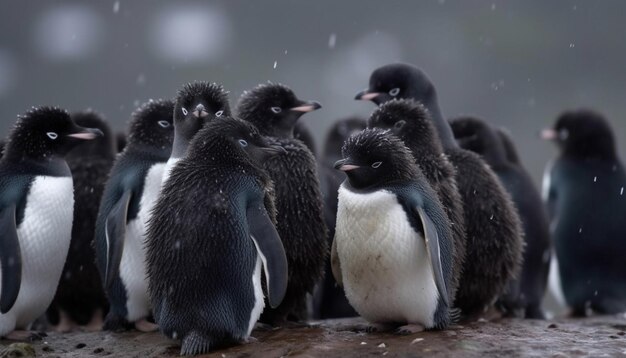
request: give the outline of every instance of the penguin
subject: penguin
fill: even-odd
[[[285,85],[269,83],[260,85],[242,95],[237,105],[236,112],[240,118],[255,125],[263,135],[271,137],[287,151],[264,161],[263,166],[274,183],[276,192],[276,204],[278,212],[277,229],[285,248],[290,269],[287,293],[281,305],[276,309],[269,309],[264,311],[260,321],[265,324],[273,326],[281,326],[304,320],[307,315],[307,294],[312,293],[315,285],[321,279],[328,251],[327,230],[323,213],[323,204],[315,158],[309,149],[300,141],[292,137],[294,125],[303,114],[322,108],[318,102],[301,100]]]
[[[452,255],[452,265],[454,281],[449,285],[449,291],[454,298],[459,284],[457,280],[464,266],[466,250],[466,235],[463,211],[463,204],[455,178],[457,174],[456,170],[444,155],[444,150],[427,111],[422,105],[412,100],[402,99],[404,100],[392,100],[380,105],[372,114],[368,121],[368,127],[389,130],[401,139],[411,151],[422,173],[442,204],[451,226],[455,249]]]
[[[333,273],[338,282],[344,287],[347,298],[360,315],[373,325],[368,331],[381,331],[397,328],[397,333],[404,334],[414,333],[427,329],[445,329],[454,321],[456,313],[452,306],[454,298],[453,287],[458,280],[457,273],[453,268],[454,239],[448,218],[434,190],[430,187],[410,151],[401,140],[388,131],[376,128],[365,130],[350,137],[343,148],[343,159],[336,162],[335,167],[348,175],[339,190],[336,230],[331,252]]]
[[[506,129],[500,128],[495,128],[496,133],[500,139],[501,142],[504,148],[505,153],[507,161],[513,164],[519,165],[523,168],[520,158],[512,139]]]
[[[65,332],[79,326],[84,326],[91,331],[100,330],[104,317],[108,311],[108,302],[106,298],[95,261],[95,252],[93,244],[96,219],[103,190],[116,153],[113,133],[108,124],[99,113],[90,110],[71,114],[72,119],[78,126],[96,128],[103,132],[102,137],[81,144],[72,149],[65,157],[71,171],[74,185],[74,217],[69,251],[54,300],[47,312],[48,321],[56,326],[56,331]]]
[[[105,319],[103,329],[115,331],[125,330],[133,326],[140,331],[151,331],[157,328],[154,324],[148,321],[150,306],[145,261],[145,233],[148,219],[161,187],[161,182],[166,162],[170,156],[174,134],[172,119],[175,104],[170,100],[148,101],[134,112],[131,119],[127,147],[117,157],[109,175],[102,197],[96,222],[95,243],[97,262],[102,281],[110,303],[110,309]]]
[[[626,235],[626,222],[623,215],[626,210],[626,170],[616,151],[616,141],[610,124],[604,116],[592,110],[582,109],[561,113],[553,127],[542,132],[542,138],[555,142],[561,153],[546,171],[544,193],[550,217],[557,262],[564,297],[574,316],[585,316],[592,312],[603,314],[614,314],[626,311],[626,264],[623,258],[626,254],[626,246],[623,239]]]
[[[328,245],[332,244],[335,228],[337,208],[337,195],[339,187],[345,178],[342,173],[334,169],[334,163],[341,158],[341,148],[350,135],[366,128],[366,122],[364,118],[354,116],[337,120],[327,133],[322,158],[318,161],[321,190],[324,202],[324,217],[328,231]],[[313,297],[313,306],[312,319],[326,319],[359,316],[348,301],[342,288],[338,286],[331,272],[330,257],[326,259],[324,277],[317,287]]]
[[[181,158],[183,158],[191,140],[204,124],[210,121],[223,116],[230,116],[230,108],[228,100],[228,94],[221,85],[215,83],[203,82],[186,83],[178,92],[175,102],[175,106],[173,114],[174,122],[174,140],[171,155],[167,162],[162,180],[164,184],[169,176],[170,171]]]
[[[42,338],[26,331],[32,322],[44,313],[52,301],[62,272],[70,244],[72,228],[74,201],[72,176],[64,157],[73,147],[84,141],[95,139],[103,134],[99,129],[80,127],[73,122],[66,111],[55,107],[41,107],[32,109],[19,117],[9,136],[4,155],[0,162],[0,231],[2,235],[0,242],[0,337],[19,340]]]
[[[496,175],[478,154],[460,148],[455,140],[449,124],[445,121],[439,106],[435,87],[425,73],[412,65],[404,64],[389,64],[376,69],[371,75],[369,88],[357,94],[356,99],[372,101],[378,105],[393,99],[412,99],[419,102],[427,108],[444,150],[446,156],[456,170],[457,185],[463,204],[464,219],[466,231],[466,255],[455,303],[467,320],[471,320],[491,307],[504,292],[509,282],[517,277],[521,267],[523,247],[523,232],[520,220],[510,196],[500,182]]]
[[[122,131],[118,131],[115,135],[116,145],[116,152],[119,153],[123,152],[123,151],[127,144],[126,133]]]
[[[293,135],[294,138],[299,140],[303,142],[309,149],[314,156],[317,156],[315,141],[314,137],[308,127],[303,123],[297,122],[294,128]]]
[[[551,244],[548,219],[538,190],[529,174],[519,162],[519,158],[512,141],[502,131],[498,131],[482,120],[472,117],[459,117],[450,122],[455,136],[461,147],[472,151],[480,155],[485,160],[498,176],[504,186],[510,194],[516,207],[523,225],[525,245],[522,270],[519,279],[511,282],[506,294],[501,298],[499,305],[505,315],[519,318],[542,319],[546,318],[540,305],[545,294],[550,266]],[[511,157],[518,162],[510,162]]]
[[[162,333],[169,338],[182,340],[181,355],[206,354],[210,349],[233,345],[247,340],[264,307],[261,270],[265,273],[268,301],[271,307],[277,307],[284,297],[287,287],[288,265],[283,246],[275,226],[275,213],[272,183],[266,172],[258,165],[284,149],[271,144],[249,123],[227,117],[205,125],[191,142],[187,156],[179,161],[162,191],[150,220],[147,236],[147,260],[151,299],[154,304],[154,315]]]

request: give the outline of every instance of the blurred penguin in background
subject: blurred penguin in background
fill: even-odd
[[[531,177],[521,164],[512,140],[502,131],[497,131],[484,121],[473,117],[461,117],[450,121],[456,139],[462,148],[472,151],[482,156],[498,176],[504,186],[511,195],[522,221],[525,242],[524,261],[520,277],[510,283],[506,293],[500,300],[498,305],[507,316],[537,319],[544,319],[544,314],[541,308],[541,303],[545,293],[550,265],[551,246],[548,219],[538,190],[535,186]]]
[[[585,109],[563,112],[552,128],[542,131],[542,138],[554,142],[560,150],[559,156],[547,167],[544,178],[544,195],[550,217],[562,291],[567,305],[571,308],[573,316],[585,316],[593,312],[606,314],[626,312],[626,216],[626,171],[617,154],[615,137],[609,122],[599,113]]]

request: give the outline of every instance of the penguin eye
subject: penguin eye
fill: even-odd
[[[53,140],[57,139],[58,135],[57,133],[53,132],[47,132],[46,134],[49,138]]]
[[[380,161],[376,162],[375,161],[372,165],[371,164],[372,168],[376,169],[380,167],[382,164],[382,162]]]
[[[166,128],[170,126],[170,123],[168,121],[162,120],[160,121],[158,121],[158,123],[161,127]]]
[[[399,120],[401,121],[397,121],[394,125],[395,130],[396,129],[400,129],[404,126],[406,122],[403,120]]]
[[[248,146],[248,142],[246,140],[242,139],[241,139],[238,141],[239,143],[242,147],[246,147]]]
[[[215,115],[215,116],[219,118],[220,117],[221,117],[224,111],[222,110],[220,110],[216,112]]]
[[[560,140],[566,140],[569,136],[569,131],[567,129],[563,129],[559,131],[558,135]]]
[[[187,116],[186,115],[188,114],[188,110],[187,109],[183,107],[184,108],[181,108],[183,115]]]
[[[283,110],[279,107],[271,107],[271,111],[274,113],[276,113],[276,114],[281,112]]]
[[[400,91],[400,89],[398,88],[394,88],[389,91],[389,95],[390,95],[394,97],[398,95]]]

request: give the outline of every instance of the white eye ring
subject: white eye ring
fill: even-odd
[[[394,97],[398,95],[400,91],[400,89],[398,88],[394,88],[389,91],[389,95],[390,95]]]
[[[394,128],[398,129],[402,128],[405,124],[406,122],[403,120],[399,120],[401,121],[397,121],[394,125]]]
[[[58,134],[54,132],[48,132],[46,133],[49,138],[53,140],[57,139],[58,138]]]
[[[380,161],[376,162],[375,162],[370,166],[375,169],[380,167],[382,164],[382,162]]]
[[[162,120],[160,121],[158,121],[158,123],[161,127],[166,128],[170,126],[170,123],[168,121]]]
[[[279,107],[271,107],[271,111],[275,113],[279,113],[283,110]]]
[[[246,147],[248,146],[248,142],[245,140],[241,139],[238,141],[239,143],[242,147]]]
[[[188,113],[187,109],[183,107],[182,109],[181,107],[183,115],[185,115],[185,117]]]
[[[216,118],[217,117],[221,117],[224,111],[222,110],[221,110],[215,113]]]

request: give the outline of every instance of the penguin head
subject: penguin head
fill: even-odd
[[[334,168],[346,173],[351,186],[357,189],[379,187],[397,181],[411,180],[417,176],[417,170],[414,158],[409,150],[400,139],[387,130],[377,129],[366,129],[351,136],[345,143],[342,149],[343,158],[335,163]]]
[[[475,117],[467,116],[453,119],[449,122],[456,140],[461,148],[474,152],[484,157],[491,166],[496,165],[507,161],[506,156],[506,150],[500,137],[496,131],[487,123],[483,120]]]
[[[174,134],[174,130],[172,120],[172,115],[174,108],[174,102],[170,100],[161,100],[151,100],[141,105],[132,115],[130,125],[129,133],[127,137],[127,147],[138,145],[151,147],[161,149],[167,149],[171,150]]]
[[[341,149],[345,140],[353,134],[366,128],[367,124],[363,118],[354,116],[356,117],[350,117],[338,120],[330,129],[327,134],[324,151],[324,157],[331,157],[341,155]]]
[[[546,140],[550,140],[556,143],[561,149],[563,154],[581,158],[594,157],[613,158],[616,154],[615,138],[613,132],[609,123],[604,116],[594,111],[586,109],[579,109],[581,110],[567,111],[559,116],[554,126],[550,129],[546,129],[541,132],[541,137]]]
[[[102,136],[90,141],[87,141],[78,145],[71,150],[67,155],[68,158],[73,157],[80,158],[88,156],[96,156],[100,157],[113,158],[115,153],[115,139],[110,127],[101,114],[89,109],[84,111],[76,112],[71,113],[71,117],[74,122],[81,127],[96,128],[100,130],[103,134]]]
[[[96,128],[87,128],[79,126],[73,122],[67,111],[54,107],[41,107],[32,109],[19,117],[9,137],[9,141],[5,150],[4,158],[20,160],[25,159],[39,160],[56,157],[63,157],[75,146],[85,141],[94,139],[103,136],[102,131]]]
[[[175,103],[174,114],[174,124],[176,132],[181,134],[184,138],[192,138],[203,125],[215,119],[219,119],[226,116],[230,116],[230,106],[228,100],[228,94],[221,85],[215,83],[203,82],[186,83],[178,93]]]
[[[282,138],[292,138],[295,125],[298,119],[304,114],[321,108],[320,102],[312,101],[305,101],[298,99],[292,90],[287,86],[280,84],[269,83],[259,85],[252,90],[244,92],[240,98],[237,108],[238,117],[252,123],[265,135]]]
[[[418,68],[412,65],[403,63],[395,63],[386,65],[378,68],[371,74],[368,88],[358,93],[355,97],[356,100],[369,100],[379,105],[393,99],[412,98],[420,101],[421,103],[428,104],[436,100],[436,91],[434,86],[426,74]]]
[[[284,148],[263,136],[253,124],[227,116],[218,121],[210,122],[201,129],[191,142],[187,158],[191,161],[216,164],[235,163],[247,166],[251,166],[261,169],[264,161],[275,155],[286,152]]]
[[[416,146],[425,145],[431,147],[433,145],[438,152],[443,152],[442,145],[427,109],[421,104],[410,99],[402,99],[388,101],[380,106],[373,112],[368,121],[368,127],[385,129],[390,131],[404,141]]]

